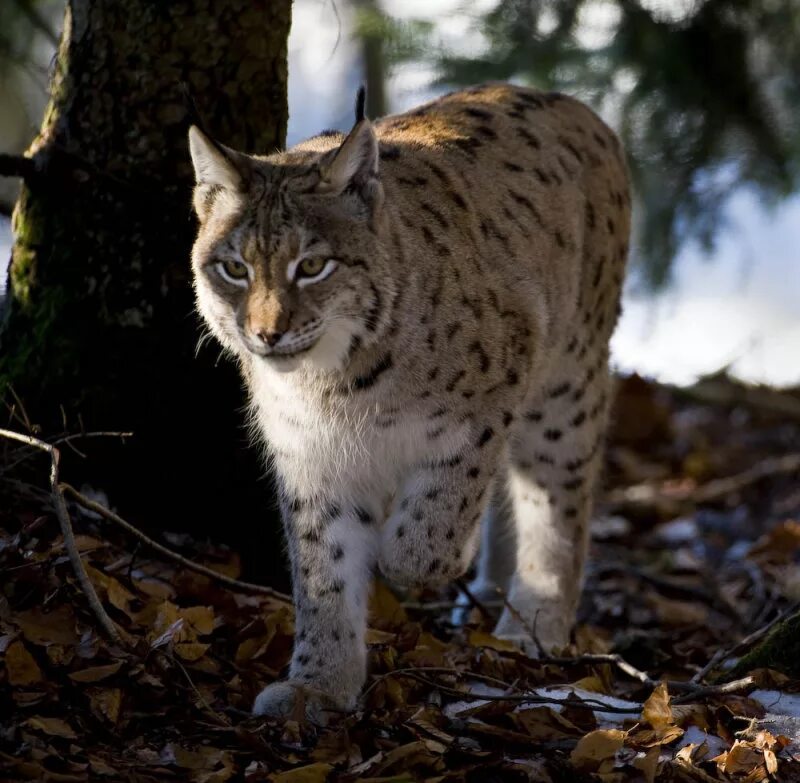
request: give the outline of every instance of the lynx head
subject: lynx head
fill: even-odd
[[[223,346],[247,361],[264,362],[281,371],[303,366],[340,370],[360,347],[377,341],[385,329],[393,288],[383,244],[383,192],[378,176],[378,144],[370,121],[359,117],[348,136],[337,134],[318,137],[288,151],[262,158],[241,154],[211,140],[194,125],[189,132],[189,144],[196,177],[194,205],[200,225],[192,256],[196,299],[200,313]]]

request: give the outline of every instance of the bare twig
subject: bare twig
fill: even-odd
[[[161,544],[143,533],[137,528],[104,506],[86,497],[69,484],[61,483],[61,488],[63,492],[84,508],[93,512],[112,522],[161,555],[180,564],[190,570],[208,577],[228,587],[244,592],[261,594],[283,602],[291,603],[291,598],[287,595],[265,586],[234,579],[205,566],[198,564]]]
[[[800,399],[792,395],[779,390],[761,386],[750,386],[732,380],[722,371],[700,379],[697,383],[689,387],[680,387],[668,386],[671,392],[680,398],[688,399],[714,405],[744,406],[778,416],[800,420]]]
[[[651,689],[663,682],[670,692],[682,694],[680,701],[691,701],[704,696],[722,695],[746,689],[754,683],[753,677],[746,677],[723,685],[705,686],[697,684],[694,680],[690,681],[664,680],[655,679],[643,671],[638,669],[617,654],[585,654],[573,658],[563,657],[542,657],[541,662],[563,665],[594,664],[610,664],[615,666],[622,672]]]
[[[671,503],[677,507],[719,501],[730,495],[743,490],[763,479],[800,472],[800,453],[795,452],[775,457],[767,458],[750,468],[733,476],[712,480],[699,487],[689,488],[681,492],[674,491],[664,492],[658,487],[647,484],[621,488],[608,493],[607,501],[610,505],[647,506],[660,500]]]
[[[86,458],[86,455],[73,445],[72,441],[77,439],[103,437],[116,437],[123,438],[133,436],[132,432],[112,432],[101,431],[93,432],[77,433],[73,435],[68,435],[52,440],[49,445],[56,446],[66,443],[77,454],[82,458]],[[0,470],[0,474],[11,472],[15,468],[24,461],[28,456],[23,454],[20,458],[6,464]],[[27,422],[27,415],[19,421]],[[26,426],[30,431],[33,428]]]
[[[703,686],[699,687],[692,684],[692,689],[674,699],[672,703],[684,703],[698,700],[703,698],[724,695],[736,693],[747,689],[755,685],[755,678],[749,675],[740,679],[719,685]]]
[[[472,592],[466,584],[463,579],[456,579],[456,584],[458,588],[464,595],[467,599],[471,607],[478,609],[482,617],[487,621],[492,622],[494,618],[487,608]]]
[[[362,695],[363,700],[382,682],[392,677],[403,676],[409,677],[461,700],[488,701],[507,701],[519,703],[553,704],[563,706],[567,705],[612,713],[628,714],[643,707],[638,703],[630,708],[618,707],[594,700],[549,697],[527,691],[520,691],[499,679],[478,673],[446,667],[416,667],[400,669],[385,673],[372,682]],[[473,693],[457,689],[427,678],[425,673],[450,675],[460,678],[474,679],[505,689],[508,693],[496,695]]]
[[[104,609],[90,580],[80,556],[75,540],[71,522],[62,490],[59,484],[59,451],[55,446],[28,435],[0,428],[0,436],[12,440],[22,443],[47,453],[51,459],[50,483],[56,514],[60,525],[65,547],[78,582],[88,601],[100,625],[111,640],[118,644],[122,644],[122,639],[115,625]]]
[[[626,661],[618,654],[586,654],[573,657],[541,656],[538,660],[544,663],[552,663],[558,665],[605,664],[614,665],[625,674],[647,686],[654,687],[659,683],[644,672],[638,669]]]
[[[537,652],[537,658],[546,657],[546,653],[542,644],[540,641],[536,632],[536,619],[538,619],[538,611],[534,622],[534,626],[530,626],[522,615],[509,601],[506,593],[501,587],[496,587],[496,591],[502,598],[505,609],[513,616],[520,626],[528,635],[532,641]]]

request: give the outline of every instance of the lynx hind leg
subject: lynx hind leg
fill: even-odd
[[[506,470],[497,479],[491,495],[491,499],[480,522],[480,543],[475,565],[475,575],[469,584],[470,593],[484,603],[491,603],[507,592],[516,567],[516,536],[511,505],[506,486]],[[460,592],[457,599],[458,607],[452,612],[452,622],[457,625],[465,623],[469,617],[471,604],[467,596]]]
[[[517,566],[509,588],[508,601],[515,611],[504,610],[495,631],[499,636],[516,640],[531,654],[539,650],[532,634],[547,653],[568,643],[581,590],[583,569],[587,548],[593,495],[601,461],[610,384],[607,366],[607,355],[603,353],[592,366],[567,373],[562,366],[557,382],[529,399],[512,438],[509,486],[517,538]]]

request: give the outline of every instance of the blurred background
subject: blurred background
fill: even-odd
[[[460,85],[491,79],[506,79],[569,92],[587,100],[622,135],[634,174],[638,220],[623,316],[613,344],[616,367],[680,385],[724,368],[743,380],[779,386],[800,385],[800,82],[800,5],[794,0],[342,0],[294,0],[289,45],[289,145],[324,128],[349,128],[356,86],[367,83],[371,116],[402,111]],[[40,124],[63,13],[63,0],[4,0],[0,5],[0,152],[21,152],[31,142]],[[0,178],[0,291],[4,290],[11,237],[9,214],[15,197],[16,181]]]

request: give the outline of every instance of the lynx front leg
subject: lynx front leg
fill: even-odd
[[[319,723],[326,723],[326,709],[353,709],[366,676],[366,654],[364,639],[369,583],[377,549],[377,522],[370,510],[331,500],[327,502],[295,501],[285,508],[286,527],[292,564],[295,607],[295,643],[288,681],[270,684],[257,697],[253,710],[257,714],[285,717],[293,713],[301,700],[309,717]]]
[[[446,582],[462,575],[470,565],[477,545],[478,523],[489,500],[489,490],[505,434],[488,425],[477,431],[468,447],[457,454],[418,465],[403,487],[396,506],[382,530],[379,566],[386,577],[399,584],[417,586]]]

